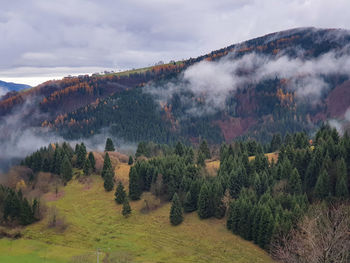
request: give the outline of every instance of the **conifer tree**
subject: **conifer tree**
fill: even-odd
[[[115,151],[115,148],[113,142],[111,138],[107,138],[105,148],[105,152],[110,151]]]
[[[301,180],[298,172],[296,168],[294,168],[290,177],[288,181],[288,186],[287,184],[288,192],[291,194],[300,194],[302,193],[302,189]]]
[[[194,203],[193,202],[192,195],[191,197],[191,193],[189,190],[186,194],[184,201],[184,211],[185,213],[189,213],[195,211],[196,209],[196,207]]]
[[[77,164],[78,168],[82,169],[83,168],[87,153],[86,148],[83,142],[82,142],[78,148],[77,159]]]
[[[83,171],[85,176],[87,176],[91,174],[92,170],[90,162],[91,161],[87,158],[88,159],[85,159],[83,167]]]
[[[124,217],[128,217],[131,213],[131,208],[129,203],[128,198],[124,198],[123,206],[122,210],[122,214]]]
[[[108,152],[107,151],[104,158],[104,162],[102,171],[101,176],[104,177],[108,169],[112,169],[112,165],[110,160]]]
[[[139,200],[142,193],[139,176],[135,167],[134,166],[130,168],[129,177],[129,196],[131,200]]]
[[[198,213],[199,217],[203,219],[211,217],[211,203],[209,189],[205,182],[201,188],[199,195],[198,202]]]
[[[65,155],[62,162],[61,169],[61,176],[64,181],[67,182],[72,179],[72,166],[67,156],[68,155]]]
[[[125,192],[123,184],[122,184],[120,180],[116,189],[115,196],[115,201],[119,204],[123,204],[124,201],[126,197],[126,192]]]
[[[182,223],[183,221],[183,217],[182,208],[178,195],[175,193],[172,199],[172,204],[170,212],[170,221],[172,225],[178,225]]]
[[[96,162],[94,156],[92,152],[89,152],[88,159],[89,159],[91,168],[94,173],[96,170]]]
[[[335,196],[341,198],[345,198],[349,196],[349,194],[347,184],[347,170],[346,165],[344,159],[341,159],[341,160],[337,162],[336,171],[337,173],[335,191]]]
[[[200,145],[199,150],[199,152],[203,153],[205,159],[210,159],[211,157],[210,150],[209,148],[206,140],[203,140]]]
[[[131,155],[129,156],[128,165],[132,165],[134,162],[133,157]]]
[[[184,145],[180,142],[178,142],[175,147],[175,154],[180,155],[178,156],[183,156],[185,152]]]
[[[205,155],[200,151],[198,152],[197,161],[197,165],[202,166],[200,167],[205,167]]]
[[[330,179],[328,174],[326,170],[322,170],[317,180],[316,185],[314,190],[315,196],[319,198],[320,199],[326,198],[329,195],[330,191]]]
[[[266,248],[266,247],[270,242],[274,226],[274,222],[273,217],[271,210],[271,209],[266,206],[264,206],[262,210],[261,216],[259,224],[258,240],[257,241],[258,245],[262,248]]]
[[[109,167],[106,171],[104,177],[103,176],[104,182],[104,187],[106,191],[112,191],[114,186],[114,174],[112,168],[113,167]]]

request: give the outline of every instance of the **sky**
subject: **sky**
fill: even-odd
[[[0,0],[1,5],[0,14],[0,80],[28,84],[33,86],[49,79],[58,79],[64,76],[107,71],[117,71],[148,66],[161,61],[179,60],[198,56],[226,46],[270,33],[297,27],[341,28],[350,29],[350,0],[190,0],[149,0],[145,1],[127,0],[27,0]]]

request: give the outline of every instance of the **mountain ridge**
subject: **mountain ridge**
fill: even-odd
[[[199,57],[138,70],[113,74],[71,77],[60,80],[46,82],[35,87],[0,101],[0,116],[9,116],[29,98],[35,98],[33,110],[45,116],[32,121],[37,126],[47,127],[68,138],[89,137],[100,132],[101,128],[109,127],[111,134],[129,141],[150,140],[167,143],[182,138],[194,142],[203,137],[215,143],[225,140],[229,141],[241,136],[246,136],[260,140],[267,140],[275,132],[285,133],[305,130],[310,132],[323,122],[333,118],[344,119],[348,105],[345,100],[349,94],[348,71],[341,72],[319,69],[317,65],[329,61],[344,63],[338,58],[349,55],[350,31],[341,29],[319,29],[307,27],[271,33],[266,35],[222,48]],[[236,68],[232,72],[216,79],[211,85],[199,83],[206,90],[194,91],[187,84],[194,79],[187,79],[190,71],[198,65],[204,67],[211,67],[209,71],[218,67],[219,74],[225,71],[225,62],[231,71],[233,64]],[[143,128],[133,123],[145,123],[143,120],[126,115],[134,111],[135,101],[132,96],[138,97],[140,101],[147,99],[135,113],[140,114],[148,108],[148,112],[156,122],[148,120],[156,137],[150,134],[143,136],[135,135]],[[226,96],[216,110],[208,112],[216,97],[224,96],[215,91],[230,74],[240,81],[244,76],[246,82],[229,91],[224,89],[222,93]],[[265,65],[274,67],[285,60],[292,65],[290,71],[299,69],[293,63],[306,70],[295,76],[288,72],[286,77],[278,72],[284,68],[265,73],[266,77],[255,76],[256,72],[262,71]],[[149,92],[153,88],[155,93],[169,93],[170,85],[174,90],[165,100]],[[310,94],[302,94],[309,90],[318,96],[315,104]],[[119,107],[117,102],[122,96],[126,103]],[[206,112],[195,117],[192,113],[199,110]],[[315,71],[308,72],[307,64],[312,64]],[[337,103],[339,97],[345,97],[342,104]],[[283,123],[288,128],[282,129],[278,127]],[[262,135],[261,128],[265,131],[266,135]],[[300,100],[302,95],[308,100]],[[128,123],[122,126],[121,122]],[[120,117],[110,118],[115,115]]]

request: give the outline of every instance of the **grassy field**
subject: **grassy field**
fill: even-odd
[[[124,218],[121,214],[121,206],[114,202],[114,192],[106,193],[103,188],[102,180],[97,176],[92,176],[92,180],[88,183],[81,183],[77,180],[73,180],[65,187],[57,200],[47,201],[47,206],[55,206],[59,212],[58,218],[63,218],[68,227],[63,231],[48,227],[48,218],[22,229],[23,237],[18,240],[0,239],[0,262],[96,262],[96,250],[100,249],[101,253],[100,258],[109,258],[111,262],[267,262],[273,262],[266,252],[249,242],[245,241],[226,230],[224,219],[220,220],[214,219],[200,220],[196,213],[186,214],[184,222],[180,226],[174,227],[170,225],[169,220],[170,204],[166,204],[154,211],[144,214],[139,211],[144,205],[144,200],[131,202],[132,214],[129,218]],[[116,177],[127,184],[129,168],[126,164],[120,164],[116,171]]]

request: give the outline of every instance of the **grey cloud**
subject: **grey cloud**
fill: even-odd
[[[73,67],[90,67],[123,69],[146,66],[161,60],[166,61],[194,57],[228,45],[276,31],[303,26],[350,28],[350,22],[346,11],[350,8],[349,0],[330,1],[326,0],[297,0],[279,1],[275,0],[201,1],[169,0],[165,1],[155,0],[150,1],[122,0],[118,1],[106,0],[97,1],[73,0],[50,1],[42,0],[20,0],[3,2],[0,14],[0,34],[2,38],[0,45],[1,58],[0,63],[0,78],[8,77],[7,72],[25,67],[37,68],[44,67],[42,72],[33,73],[31,77],[48,75],[47,68],[67,68],[65,75],[70,74]]]

